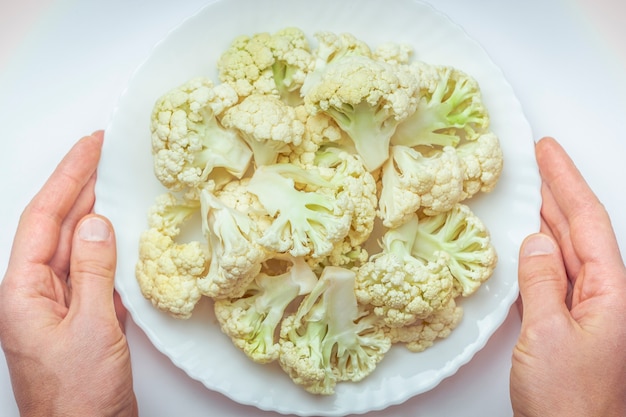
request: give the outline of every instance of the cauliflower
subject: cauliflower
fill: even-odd
[[[265,248],[257,243],[259,235],[259,224],[247,214],[228,206],[211,192],[203,189],[200,196],[202,217],[202,228],[211,252],[211,260],[207,275],[198,280],[198,286],[202,294],[217,299],[241,296],[250,283],[260,271],[262,262],[271,255]]]
[[[384,164],[381,175],[381,189],[378,214],[385,227],[395,227],[402,223],[420,209],[427,213],[439,213],[448,211],[457,203],[463,200],[466,196],[464,192],[464,167],[454,147],[447,146],[440,150],[431,150],[425,149],[423,153],[409,147],[397,145],[391,147],[391,158]]]
[[[373,230],[376,215],[377,191],[375,178],[367,171],[361,158],[335,147],[330,146],[320,149],[316,154],[313,165],[308,168],[317,167],[322,171],[321,175],[328,180],[334,190],[339,194],[338,199],[345,195],[352,203],[352,221],[348,236],[351,247],[357,247],[365,242],[370,236]]]
[[[373,371],[389,349],[392,344],[375,317],[358,305],[354,292],[355,273],[349,270],[337,267],[326,267],[312,291],[303,300],[296,313],[288,316],[282,322],[279,341],[280,347],[279,363],[292,380],[312,393],[327,395],[333,394],[337,383],[341,381],[360,381]]]
[[[222,126],[217,118],[225,109],[237,103],[238,97],[232,88],[224,84],[215,86],[211,81],[205,78],[194,78],[183,85],[172,90],[160,97],[155,104],[151,117],[152,149],[154,164],[154,172],[158,180],[167,188],[174,191],[196,189],[210,179],[213,173],[222,181],[224,171],[234,177],[241,178],[248,168],[253,154],[237,133]]]
[[[481,93],[478,83],[467,74],[455,68],[446,66],[433,66],[420,61],[403,67],[415,78],[419,88],[419,100],[413,113],[399,124],[391,140],[392,144],[412,147],[422,145],[457,146],[462,137],[468,140],[475,140],[480,132],[488,128],[489,124],[489,116],[482,100]]]
[[[142,233],[139,239],[139,257],[135,269],[136,278],[143,296],[151,302],[159,310],[165,311],[178,318],[185,319],[190,317],[195,306],[202,296],[196,281],[205,274],[208,262],[206,247],[197,241],[186,243],[179,243],[174,240],[181,233],[180,226],[190,218],[200,208],[193,202],[179,200],[169,192],[158,197],[155,203],[151,208],[148,220],[148,229]]]
[[[426,318],[420,319],[409,325],[400,327],[389,327],[385,329],[386,333],[393,343],[403,343],[407,349],[413,352],[421,352],[432,346],[437,339],[442,339],[448,337],[451,333],[459,324],[463,316],[463,308],[457,305],[454,298],[451,298],[446,306],[442,309],[435,312]]]
[[[418,219],[415,214],[412,218],[397,228],[388,230],[382,238],[382,252],[372,255],[369,261],[358,267],[355,292],[358,300],[361,304],[373,306],[374,313],[383,319],[386,325],[394,327],[409,325],[418,319],[424,318],[443,308],[452,296],[453,278],[447,266],[451,256],[443,251],[436,251],[427,259],[415,255],[414,248],[418,239]]]
[[[369,46],[364,42],[358,39],[353,35],[349,33],[342,33],[338,34],[330,31],[321,31],[313,34],[317,41],[317,45],[313,52],[313,66],[308,73],[301,89],[301,95],[306,95],[312,87],[320,82],[323,73],[328,65],[344,57],[354,55],[372,57],[372,52]]]
[[[286,255],[278,255],[270,261],[288,265],[277,272],[264,269],[255,278],[240,298],[232,298],[217,300],[214,305],[215,313],[223,332],[229,336],[235,345],[254,361],[260,363],[272,362],[278,358],[279,350],[278,340],[275,335],[286,310],[294,301],[297,297],[310,293],[317,281],[317,277],[303,258],[297,258]]]
[[[240,103],[226,110],[221,120],[224,127],[236,129],[253,151],[254,159],[256,166],[271,164],[275,163],[279,154],[289,149],[288,145],[298,146],[301,142],[304,131],[304,124],[297,118],[295,109],[287,105],[277,97],[254,94],[247,97]]]
[[[291,164],[277,164],[258,167],[250,181],[250,192],[256,195],[265,209],[275,219],[257,241],[268,250],[282,253],[287,252],[294,256],[303,256],[324,257],[332,252],[334,243],[342,241],[349,234],[352,221],[352,202],[346,193],[325,192],[330,184],[311,170],[299,169]],[[298,189],[296,182],[308,182],[312,185],[320,186],[319,190],[307,191]],[[297,181],[287,175],[295,171],[298,175]]]
[[[271,95],[276,95],[289,105],[295,105],[301,102],[300,89],[313,62],[313,58],[308,41],[304,33],[299,28],[285,28],[273,34],[265,33],[259,33],[252,36],[241,36],[235,39],[230,46],[222,55],[217,63],[220,80],[232,86],[240,96],[246,97],[252,94]]]
[[[380,167],[388,158],[390,140],[400,122],[413,113],[415,106],[415,96],[416,84],[405,83],[406,79],[389,64],[361,55],[349,55],[334,61],[325,68],[319,81],[304,95],[305,103],[313,113],[320,111],[329,114],[336,122],[341,129],[345,131],[354,143],[357,153],[361,156],[368,171],[372,171]]]
[[[432,216],[421,217],[417,228],[413,250],[415,256],[425,260],[437,259],[439,253],[443,252],[449,255],[448,267],[455,280],[455,292],[463,296],[468,296],[472,294],[486,281],[490,278],[497,264],[497,254],[491,240],[489,232],[485,225],[471,210],[468,206],[459,203],[450,211]]]
[[[313,394],[331,395],[340,381],[359,381],[371,373],[393,344],[404,344],[409,351],[420,352],[450,334],[464,315],[457,299],[473,294],[494,272],[498,258],[486,226],[463,202],[481,192],[492,192],[502,173],[503,155],[498,136],[490,130],[490,121],[477,80],[457,68],[414,61],[411,45],[384,41],[374,49],[350,33],[315,32],[315,46],[301,29],[289,27],[274,32],[237,36],[217,60],[218,84],[200,75],[158,97],[150,117],[153,173],[165,189],[148,211],[148,227],[139,238],[139,257],[134,272],[143,295],[158,309],[177,318],[189,318],[200,299],[210,297],[222,332],[255,363],[277,362],[293,381]]]
[[[464,176],[463,183],[463,200],[470,198],[479,192],[492,192],[501,175],[503,167],[503,154],[500,146],[498,137],[492,132],[488,132],[479,136],[476,140],[463,143],[457,147],[457,152],[460,158],[462,165],[462,171]]]

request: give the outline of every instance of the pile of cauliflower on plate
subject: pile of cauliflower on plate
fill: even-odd
[[[167,189],[149,210],[147,229],[140,238],[136,276],[143,294],[156,307],[181,319],[189,318],[201,297],[211,297],[221,329],[254,362],[265,363],[277,361],[294,382],[315,394],[332,394],[339,381],[359,381],[371,373],[393,344],[399,343],[418,353],[449,335],[463,317],[457,298],[470,296],[492,275],[498,259],[486,226],[463,202],[478,193],[491,191],[501,175],[503,159],[498,137],[489,129],[489,119],[477,81],[459,69],[412,60],[412,48],[394,42],[372,48],[349,33],[315,33],[315,44],[298,28],[287,28],[272,34],[262,33],[236,38],[218,61],[219,84],[200,76],[164,94],[155,104],[151,121],[154,174]],[[195,214],[201,215],[197,239],[181,240],[181,230]]]

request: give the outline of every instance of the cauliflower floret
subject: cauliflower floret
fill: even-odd
[[[263,233],[258,242],[268,250],[281,253],[287,252],[294,256],[303,256],[322,257],[330,254],[335,243],[344,239],[349,233],[352,220],[352,203],[346,194],[331,192],[330,184],[311,170],[299,169],[293,164],[276,164],[257,168],[250,181],[249,187],[251,192],[256,195],[267,212],[274,217],[272,223]],[[320,186],[319,190],[309,191],[297,188],[297,182]],[[296,181],[291,176],[295,171],[298,175]]]
[[[256,166],[266,165],[275,163],[279,154],[289,150],[289,145],[298,146],[301,142],[305,130],[304,125],[297,117],[294,108],[287,105],[275,96],[254,94],[247,97],[240,103],[228,109],[221,118],[221,122],[225,127],[235,129],[252,149]]]
[[[497,253],[491,241],[489,232],[485,225],[471,210],[468,206],[459,203],[450,211],[432,216],[420,217],[413,247],[413,252],[416,257],[427,260],[432,260],[442,251],[449,255],[448,267],[455,280],[455,295],[470,296],[486,281],[491,277],[497,263]]]
[[[391,338],[392,343],[403,343],[407,349],[413,352],[421,352],[434,345],[436,340],[448,337],[461,321],[463,314],[463,308],[457,305],[455,299],[451,298],[446,306],[442,309],[435,312],[426,318],[420,319],[410,325],[399,327],[390,327],[385,330],[387,335]]]
[[[383,319],[386,325],[394,327],[407,325],[426,317],[443,308],[452,296],[453,279],[447,266],[450,256],[442,251],[438,251],[426,260],[415,256],[413,249],[417,239],[418,217],[414,214],[411,219],[395,229],[390,229],[382,236],[382,252],[372,255],[369,261],[358,268],[355,293],[360,303],[373,306],[374,313]]]
[[[324,112],[330,115],[342,130],[346,132],[353,142],[357,153],[361,156],[368,171],[374,171],[388,159],[390,139],[399,123],[414,112],[416,102],[415,93],[418,83],[408,84],[406,77],[401,77],[392,65],[365,56],[350,55],[335,60],[324,69],[319,82],[312,86],[305,96],[305,104],[312,113]]]
[[[433,66],[420,61],[403,66],[406,75],[414,78],[419,85],[419,101],[413,113],[399,124],[391,140],[392,145],[401,145],[413,147],[420,145],[456,146],[462,138],[469,140],[475,140],[481,132],[488,128],[490,119],[482,100],[481,91],[476,80],[465,73],[455,68],[447,66]]]
[[[228,49],[223,53],[218,62],[218,68],[220,80],[231,85],[242,98],[253,94],[268,95],[275,95],[289,105],[296,105],[301,102],[300,89],[313,62],[313,58],[308,41],[304,33],[300,29],[291,27],[283,29],[273,34],[265,33],[258,33],[252,36],[241,36],[236,38]]]
[[[169,192],[158,197],[155,203],[151,208],[148,219],[149,228],[141,234],[139,241],[139,258],[136,264],[135,271],[136,278],[143,296],[159,309],[168,313],[177,318],[186,319],[190,317],[195,306],[202,296],[196,281],[205,274],[208,263],[208,255],[206,245],[198,241],[193,241],[186,243],[179,243],[174,240],[180,233],[180,226],[199,210],[199,206],[194,202],[190,202],[179,200]]]
[[[214,307],[216,316],[224,333],[230,337],[234,344],[253,360],[258,363],[267,363],[276,360],[280,351],[276,333],[285,312],[295,299],[310,292],[317,282],[317,277],[303,258],[297,258],[286,255],[278,255],[270,261],[276,261],[287,266],[280,268],[279,272],[263,269],[246,289],[244,293],[240,298],[216,300]]]
[[[225,129],[216,118],[227,108],[237,103],[238,97],[234,90],[227,85],[215,85],[207,78],[194,78],[183,85],[170,91],[158,99],[153,109],[151,117],[152,149],[155,175],[160,182],[170,190],[177,191],[201,188],[215,173],[222,182],[224,171],[232,177],[241,178],[248,168],[252,157],[252,152],[234,130]]]
[[[373,230],[376,216],[377,194],[376,181],[372,174],[367,171],[361,158],[337,148],[330,146],[319,150],[316,154],[312,167],[316,167],[321,170],[321,175],[328,180],[332,187],[338,194],[347,196],[352,202],[352,221],[348,236],[353,247],[357,247],[365,242],[370,236]]]
[[[304,84],[301,89],[301,93],[303,96],[307,94],[311,88],[319,83],[325,70],[328,65],[344,57],[355,55],[372,57],[372,52],[369,46],[364,42],[358,39],[353,35],[349,33],[336,33],[328,31],[321,31],[313,34],[317,41],[317,45],[313,52],[313,67],[307,74]]]
[[[203,232],[208,241],[211,252],[211,260],[207,275],[198,281],[198,286],[203,295],[209,296],[215,299],[225,298],[240,297],[250,283],[259,272],[262,264],[272,254],[257,242],[260,233],[258,228],[259,224],[247,214],[228,206],[208,190],[202,190],[200,196]]]
[[[409,64],[413,53],[413,47],[407,44],[403,44],[394,42],[386,42],[376,47],[373,54],[373,58],[395,65],[404,65]]]
[[[391,158],[384,164],[381,175],[381,189],[378,214],[386,227],[395,227],[402,223],[420,209],[429,214],[445,212],[449,210],[464,198],[463,187],[464,183],[463,166],[461,160],[453,147],[447,146],[440,150],[423,149],[423,153],[408,147],[396,145],[391,147]]]
[[[292,380],[312,393],[327,395],[333,394],[337,383],[341,381],[360,381],[373,371],[389,349],[392,344],[375,317],[358,305],[354,292],[355,273],[344,268],[332,267],[325,267],[315,287],[303,300],[296,313],[285,318],[282,322],[279,341],[280,347],[279,363]]]
[[[464,176],[463,185],[464,199],[470,198],[479,192],[492,192],[501,175],[503,167],[503,153],[497,136],[492,132],[488,132],[479,136],[476,140],[463,143],[457,147],[457,152],[460,158],[462,164]]]

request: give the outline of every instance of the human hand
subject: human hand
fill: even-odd
[[[608,214],[564,151],[553,138],[544,138],[536,144],[536,155],[542,179],[542,233],[529,236],[520,249],[519,282],[523,309],[521,334],[513,352],[511,376],[511,400],[516,417],[586,416],[626,417],[626,271]]]
[[[107,219],[91,213],[95,199],[94,186],[103,138],[101,131],[78,142],[65,157],[40,191],[24,210],[18,226],[6,274],[0,286],[0,341],[5,354],[17,403],[22,416],[137,416],[137,407],[133,389],[129,351],[123,331],[124,312],[114,294],[114,276],[116,261],[116,249],[113,228]]]

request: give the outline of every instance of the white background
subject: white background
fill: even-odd
[[[77,138],[106,126],[116,103],[134,69],[147,57],[153,45],[177,24],[203,6],[209,0],[188,0],[177,2],[162,0],[23,0],[19,2],[0,0],[0,194],[0,271],[6,269],[13,235],[22,209]],[[626,142],[622,125],[626,118],[626,31],[626,3],[619,0],[429,0],[431,4],[464,28],[470,36],[480,42],[513,86],[537,138],[550,134],[562,142],[611,214],[622,248],[626,243],[626,192],[623,183],[626,178]],[[435,416],[457,417],[512,416],[507,386],[511,351],[519,331],[519,314],[514,310],[482,351],[456,374],[431,391],[386,410],[368,413],[366,417]],[[212,415],[235,417],[251,415],[273,417],[279,415],[239,405],[193,381],[156,350],[136,325],[129,321],[127,332],[132,354],[136,390],[142,416],[159,417],[185,415],[190,417]],[[18,414],[3,356],[0,360],[0,416],[14,417]]]

